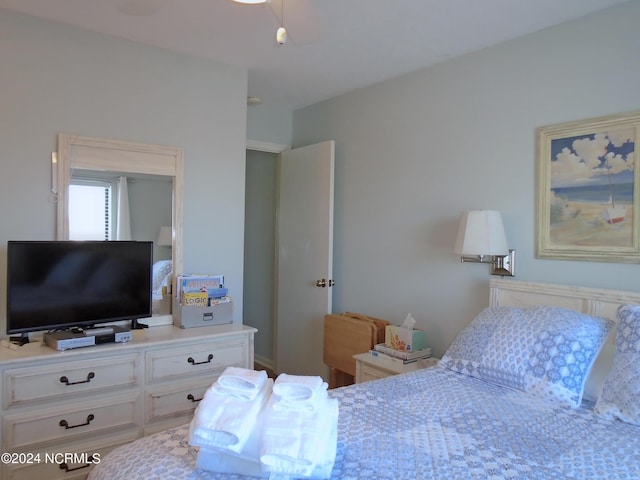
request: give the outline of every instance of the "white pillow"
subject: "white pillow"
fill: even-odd
[[[623,305],[618,308],[617,315],[618,322],[616,340],[616,351],[613,362],[613,366],[603,385],[602,391],[594,408],[596,413],[608,419],[618,419],[636,425],[640,425],[640,306]]]
[[[172,273],[172,260],[160,260],[155,262],[152,269],[152,292],[156,293],[160,292],[162,287],[167,285],[167,281]]]
[[[570,309],[551,307],[522,308],[516,307],[489,307],[482,311],[454,341],[441,360],[440,365],[454,371],[526,392],[533,396],[576,407],[581,404],[586,378],[614,323],[609,320],[592,317]]]

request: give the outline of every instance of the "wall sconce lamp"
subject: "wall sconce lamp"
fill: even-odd
[[[161,226],[157,239],[156,244],[158,246],[172,246],[172,230],[171,226]]]
[[[454,249],[454,253],[461,255],[461,262],[483,263],[492,264],[491,275],[515,276],[515,250],[509,249],[508,247],[500,212],[488,210],[474,210],[462,212],[460,220]]]

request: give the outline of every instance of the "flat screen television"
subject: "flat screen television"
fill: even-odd
[[[153,257],[153,242],[123,241],[8,241],[7,249],[7,334],[22,334],[23,338],[28,336],[28,332],[67,329],[74,327],[88,328],[103,323],[125,320],[131,320],[134,325],[139,318],[151,317],[151,277]]]

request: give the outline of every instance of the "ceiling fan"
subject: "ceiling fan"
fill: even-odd
[[[321,18],[314,9],[314,1],[301,2],[288,0],[233,0],[233,2],[241,4],[258,5],[265,4],[277,22],[277,28],[274,35],[277,45],[283,45],[288,42],[297,45],[304,45],[312,42],[319,37],[319,26]],[[118,5],[117,10],[124,14],[136,16],[151,16],[169,4],[173,0],[124,0]],[[293,29],[293,35],[290,34]]]
[[[284,45],[287,41],[288,37],[288,33],[284,23],[284,8],[285,0],[278,0],[274,1],[270,0],[232,0],[238,3],[255,5],[260,4],[268,4],[274,14],[279,22],[279,26],[276,31],[276,42],[280,45]],[[279,3],[279,13],[277,10],[276,3]]]
[[[232,0],[237,3],[256,5],[266,4],[277,21],[278,25],[275,36],[278,45],[283,45],[289,41],[294,44],[300,45],[310,43],[319,37],[319,25],[321,22],[321,15],[314,9],[315,3],[309,0],[304,2],[287,0]],[[293,37],[290,34],[290,27],[293,25],[291,29],[295,31]]]

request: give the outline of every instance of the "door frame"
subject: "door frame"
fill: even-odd
[[[269,359],[262,358],[258,359],[260,364],[268,368],[275,369],[276,346],[277,346],[276,326],[278,309],[277,300],[277,276],[273,279],[275,285],[273,293],[274,298],[273,309],[271,313],[272,343],[272,352],[273,358]],[[251,140],[247,140],[245,150],[249,150],[277,154],[279,159],[279,155],[283,152],[291,149],[293,147],[288,144],[282,144],[259,141]],[[275,249],[273,253],[273,257],[277,265],[278,253],[278,244],[276,238]],[[276,183],[276,193],[278,193],[278,186]],[[275,274],[277,275],[277,267]]]
[[[266,142],[259,141],[247,140],[245,150],[250,150],[259,151],[278,154],[283,152],[292,148],[291,145]]]

